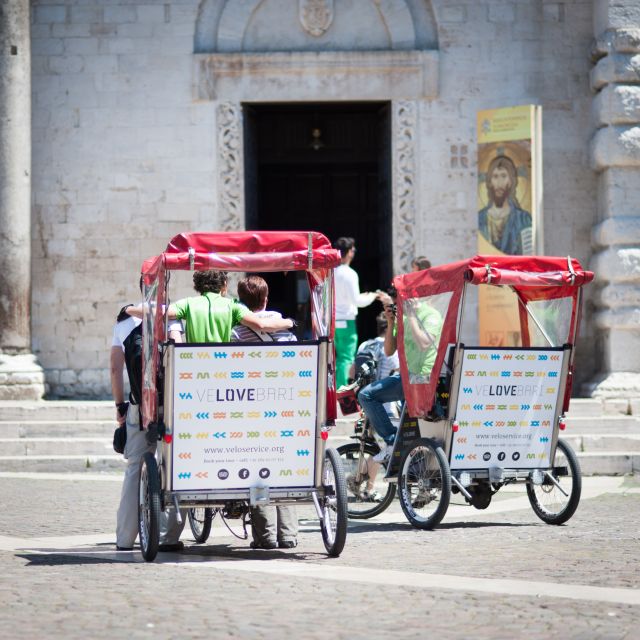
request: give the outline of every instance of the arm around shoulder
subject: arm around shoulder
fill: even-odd
[[[264,317],[260,317],[254,313],[249,311],[244,315],[240,321],[240,323],[256,331],[262,331],[269,332],[278,331],[284,329],[290,329],[293,325],[293,321],[289,318],[283,318],[277,315]]]

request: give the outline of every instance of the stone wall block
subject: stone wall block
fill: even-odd
[[[84,68],[83,60],[82,56],[72,55],[64,55],[62,56],[50,56],[48,63],[49,69],[52,73],[61,75],[70,74],[76,74],[82,72]]]
[[[608,29],[598,36],[593,45],[593,54],[597,56],[615,52],[618,53],[630,53],[632,54],[640,52],[640,27],[632,26],[628,26],[623,28]]]
[[[592,232],[592,245],[597,248],[619,245],[640,245],[640,217],[636,216],[630,216],[626,217],[620,217],[610,218],[595,226]],[[640,201],[636,204],[640,209]]]
[[[591,142],[590,157],[592,168],[597,172],[613,166],[634,167],[640,168],[640,126],[631,127],[619,126],[609,126],[600,129],[596,132]]]
[[[47,6],[36,6],[34,9],[33,19],[35,23],[64,23],[67,18],[67,7],[60,5],[55,5]]]
[[[640,337],[640,331],[636,328],[625,328],[614,322],[611,327],[605,318],[600,325],[605,334],[606,349],[605,353],[606,367],[614,376],[618,373],[627,373],[629,378],[635,376],[636,389],[640,391],[637,372],[640,371]],[[633,383],[630,378],[627,383]]]
[[[594,297],[594,302],[601,307],[606,307],[610,309],[631,308],[640,308],[640,288],[634,284],[610,284],[597,290],[597,292]]]
[[[638,179],[637,170],[632,167],[611,167],[600,173],[597,178],[598,194],[598,208],[601,219],[612,217],[628,218],[637,216],[640,209],[640,179]]]
[[[598,281],[621,283],[619,282],[636,282],[640,280],[640,247],[630,247],[626,248],[616,247],[611,247],[594,255],[592,266]]]
[[[515,21],[516,13],[514,4],[505,2],[503,3],[493,3],[489,4],[489,9],[488,18],[490,22],[501,23],[511,23]]]
[[[607,85],[593,100],[593,114],[596,127],[600,127],[612,124],[635,124],[640,122],[640,85]]]
[[[591,71],[591,88],[596,91],[608,84],[620,83],[623,84],[636,84],[640,83],[640,54],[620,53],[613,53],[600,59]]]
[[[465,6],[460,4],[458,5],[442,6],[439,13],[439,19],[440,23],[462,23],[467,21],[467,10]]]

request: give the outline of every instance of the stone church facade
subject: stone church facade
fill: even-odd
[[[597,273],[597,283],[588,291],[578,363],[578,381],[586,392],[617,397],[640,393],[640,3],[633,0],[75,0],[4,0],[0,30],[0,262],[0,398],[37,398],[47,390],[52,397],[105,397],[109,392],[108,354],[114,314],[122,303],[137,298],[137,274],[143,259],[161,251],[170,237],[184,230],[235,230],[245,228],[247,152],[244,121],[245,105],[269,103],[380,102],[389,104],[392,259],[394,273],[406,272],[412,256],[425,253],[435,264],[474,255],[476,247],[476,112],[481,109],[528,104],[543,105],[544,253],[577,257]]]

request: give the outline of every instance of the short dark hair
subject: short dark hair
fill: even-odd
[[[252,311],[262,310],[268,295],[268,284],[262,277],[255,275],[249,275],[238,282],[237,291],[239,300]]]
[[[198,293],[203,294],[208,292],[219,293],[227,284],[227,272],[215,270],[209,270],[205,271],[196,271],[193,276],[193,282],[194,288]]]
[[[416,256],[412,261],[412,266],[416,266],[418,270],[422,270],[431,268],[431,263],[426,256]]]
[[[351,237],[339,237],[334,243],[334,248],[339,250],[343,258],[355,245],[355,239]]]

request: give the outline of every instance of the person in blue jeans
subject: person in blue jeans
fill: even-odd
[[[404,306],[405,314],[405,355],[411,376],[417,374],[416,382],[426,381],[435,361],[436,350],[443,319],[437,311],[424,302],[416,305],[413,301],[407,301]],[[405,399],[400,374],[396,373],[383,379],[373,382],[358,393],[358,401],[378,434],[386,444],[377,455],[372,458],[376,462],[384,462],[391,454],[398,427],[393,425],[384,404]],[[396,316],[392,300],[388,298],[385,302],[384,310],[387,321],[384,348],[386,354],[391,355],[397,348]]]
[[[390,455],[396,435],[397,428],[393,425],[385,407],[385,403],[403,400],[404,396],[399,372],[373,382],[362,389],[358,395],[358,401],[378,434],[384,441],[386,446],[372,459],[376,462],[382,462]],[[384,311],[387,323],[384,339],[384,354],[392,355],[396,350],[397,344],[395,333],[395,326],[396,318],[390,298],[385,304]]]

